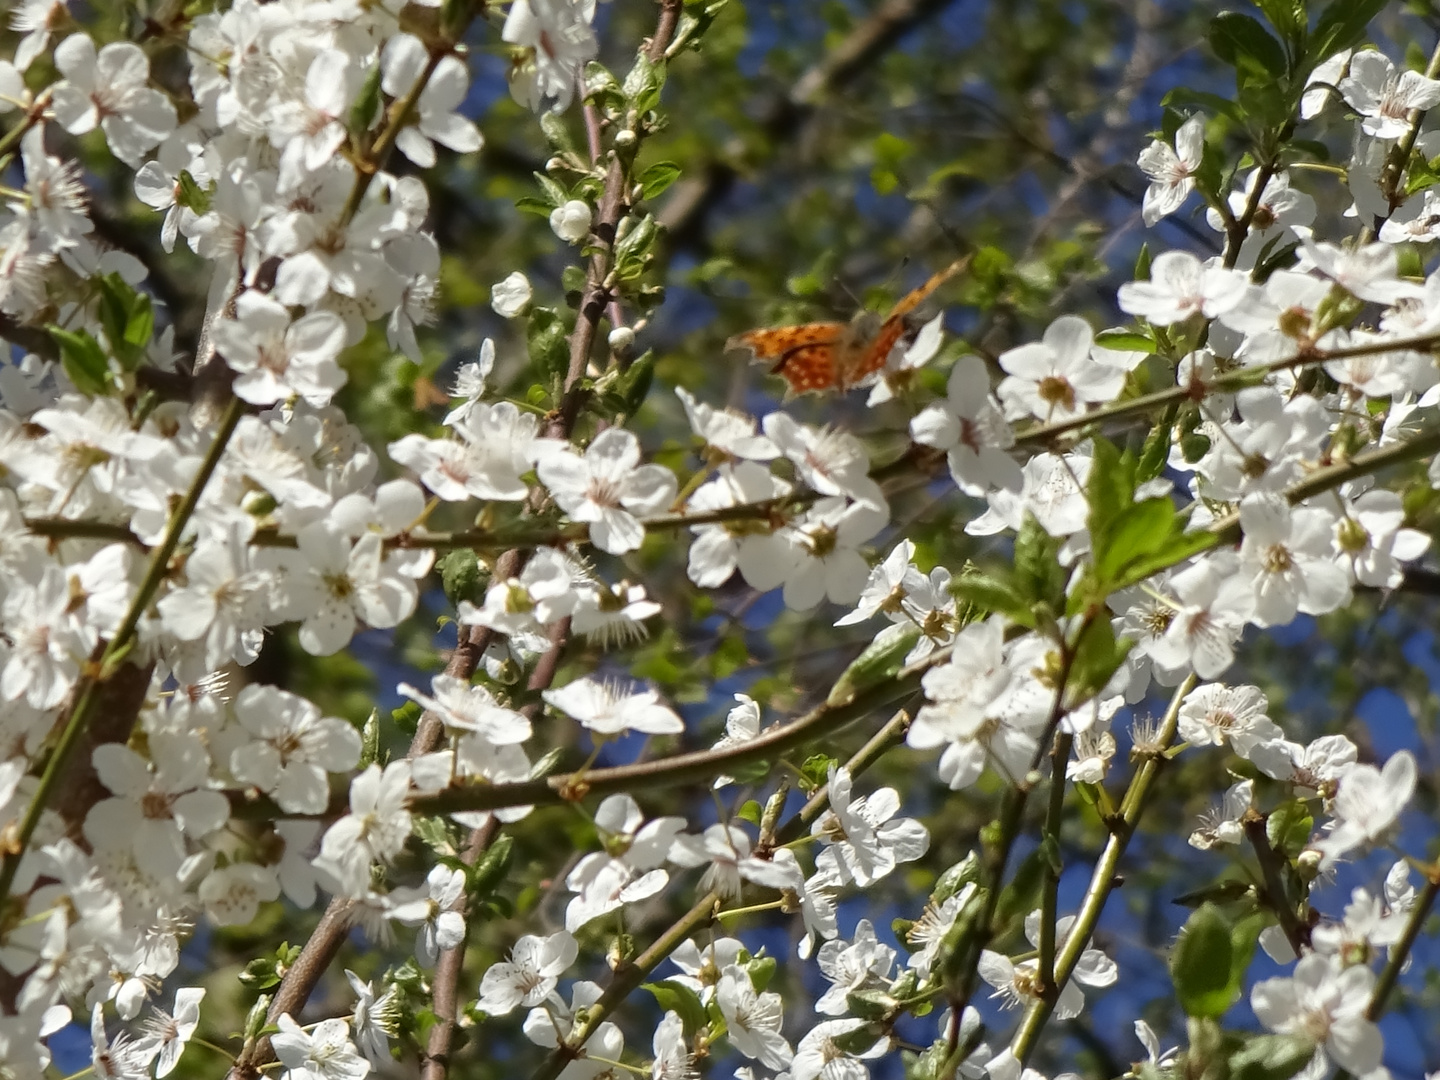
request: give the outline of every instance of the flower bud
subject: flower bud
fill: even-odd
[[[612,353],[619,354],[626,354],[632,349],[635,341],[635,333],[631,328],[624,326],[613,328],[608,337],[608,344]]]
[[[589,234],[592,220],[591,210],[587,203],[579,200],[571,200],[552,211],[549,220],[550,226],[558,237],[572,244],[582,240]]]
[[[531,300],[532,292],[531,286],[525,275],[519,271],[515,271],[502,281],[491,287],[491,307],[498,314],[505,318],[513,318],[523,313]]]
[[[637,138],[636,133],[631,129],[626,128],[616,134],[614,141],[615,146],[620,149],[629,149],[635,145]]]

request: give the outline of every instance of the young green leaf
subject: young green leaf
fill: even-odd
[[[111,387],[109,361],[98,341],[86,330],[71,331],[52,326],[47,329],[60,348],[63,369],[77,389],[86,394],[97,396],[108,394]]]
[[[668,189],[681,174],[681,167],[673,161],[660,161],[645,169],[640,178],[640,184],[644,198],[653,199]]]
[[[1187,1015],[1193,1018],[1218,1018],[1226,1012],[1238,994],[1239,986],[1232,982],[1233,949],[1230,924],[1218,907],[1206,902],[1191,916],[1183,928],[1171,959],[1172,979],[1181,1005]]]

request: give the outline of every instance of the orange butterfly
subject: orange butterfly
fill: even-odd
[[[904,319],[941,285],[965,269],[970,260],[966,257],[951,264],[901,299],[883,320],[874,312],[861,311],[850,323],[822,322],[786,327],[751,330],[728,339],[725,349],[749,348],[754,362],[774,362],[771,373],[780,375],[788,383],[787,398],[808,392],[847,391],[882,369],[890,351],[908,330]]]

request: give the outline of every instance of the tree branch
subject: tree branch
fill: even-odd
[[[1091,880],[1066,940],[1056,959],[1054,978],[1056,991],[1054,997],[1042,997],[1031,1005],[1011,1044],[1011,1050],[1022,1064],[1028,1060],[1051,1013],[1060,991],[1064,989],[1093,933],[1110,894],[1117,884],[1116,873],[1157,776],[1167,762],[1164,752],[1173,744],[1177,732],[1180,706],[1197,681],[1193,673],[1177,687],[1162,722],[1155,746],[1138,769],[1122,801],[1120,811],[1110,822],[1111,834],[1092,874]]]

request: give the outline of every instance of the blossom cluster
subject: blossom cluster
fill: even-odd
[[[699,464],[682,480],[622,425],[577,432],[499,393],[493,343],[459,372],[454,406],[436,427],[373,449],[337,404],[346,352],[382,321],[391,349],[418,358],[441,267],[425,181],[369,155],[390,145],[419,170],[482,145],[463,109],[471,77],[458,39],[418,37],[399,3],[238,2],[188,24],[188,108],[177,110],[138,44],[64,33],[61,0],[30,0],[15,15],[27,37],[0,75],[25,178],[0,223],[0,311],[19,324],[53,328],[63,360],[27,355],[0,374],[0,815],[13,916],[0,925],[0,966],[17,987],[0,1017],[0,1077],[42,1076],[54,1032],[88,1014],[97,1077],[167,1076],[199,1026],[202,989],[178,987],[170,1013],[152,1002],[197,919],[242,926],[279,897],[303,910],[330,894],[373,941],[413,929],[415,965],[427,971],[467,940],[465,905],[480,872],[437,858],[418,883],[393,868],[422,843],[419,805],[453,796],[444,824],[495,831],[530,814],[529,799],[465,805],[466,796],[528,785],[554,769],[536,722],[579,725],[593,741],[686,734],[686,721],[658,689],[589,671],[520,703],[515,679],[567,633],[610,651],[641,638],[662,609],[643,584],[605,575],[662,530],[688,534],[687,578],[699,590],[743,582],[844,626],[883,623],[874,644],[925,698],[903,735],[949,791],[975,788],[989,772],[1007,792],[1070,782],[1104,792],[1125,720],[1155,693],[1174,697],[1165,721],[1130,723],[1131,758],[1143,766],[1215,747],[1240,774],[1189,839],[1201,851],[1241,843],[1277,794],[1315,809],[1283,851],[1308,881],[1395,837],[1418,782],[1409,752],[1374,765],[1343,735],[1292,741],[1257,687],[1224,683],[1245,632],[1340,610],[1358,590],[1395,588],[1430,545],[1395,491],[1363,469],[1366,454],[1436,458],[1440,278],[1403,275],[1396,246],[1440,239],[1431,190],[1398,201],[1386,165],[1414,110],[1440,104],[1440,85],[1367,50],[1326,58],[1300,110],[1307,119],[1344,109],[1358,121],[1348,186],[1359,216],[1384,220],[1373,241],[1342,247],[1315,233],[1316,203],[1282,169],[1256,167],[1208,217],[1237,241],[1220,259],[1163,251],[1115,299],[1139,329],[1102,333],[1072,314],[1000,357],[997,385],[976,354],[954,356],[943,397],[916,399],[912,377],[945,353],[941,320],[910,328],[866,389],[904,415],[915,462],[948,468],[945,494],[975,500],[966,532],[1038,551],[1046,573],[1004,580],[933,565],[893,522],[883,475],[859,436],[775,410],[757,420],[677,390]],[[524,1010],[523,1036],[566,1055],[565,1080],[614,1074],[627,1047],[581,944],[682,880],[712,909],[759,904],[799,918],[797,955],[829,983],[803,1032],[770,982],[777,959],[731,935],[688,936],[671,951],[668,1005],[643,1057],[656,1080],[689,1080],[712,1041],[725,1037],[747,1080],[866,1080],[869,1062],[898,1048],[894,1017],[956,985],[950,963],[999,881],[980,882],[975,859],[939,883],[892,946],[866,917],[844,928],[839,906],[928,854],[931,836],[893,787],[861,785],[860,768],[827,760],[807,830],[780,841],[773,817],[648,818],[633,794],[608,794],[592,812],[595,844],[556,878],[567,897],[562,930],[520,936],[465,1004],[477,1023]],[[387,761],[355,726],[285,688],[252,681],[230,694],[219,672],[249,667],[273,629],[291,623],[308,653],[334,655],[362,628],[393,629],[414,615],[439,549],[468,546],[426,525],[446,509],[525,516],[524,557],[456,607],[455,624],[487,641],[480,679],[447,674],[399,688],[442,732],[433,747]],[[1375,889],[1357,888],[1342,916],[1297,928],[1277,912],[1260,944],[1291,973],[1257,983],[1250,1002],[1262,1025],[1312,1040],[1314,1065],[1383,1080],[1383,1040],[1368,1011],[1383,950],[1398,944],[1417,899],[1401,860]],[[132,405],[143,370],[176,371],[172,331],[154,334],[144,265],[97,242],[73,139],[93,133],[128,168],[167,252],[182,241],[211,268],[204,363],[223,364],[228,403]],[[985,938],[972,971],[1001,1004],[1073,1017],[1120,975],[1085,916],[1038,908],[1022,924],[1028,944]],[[393,971],[378,987],[350,973],[354,1012],[306,1026],[281,1012],[269,1040],[288,1080],[356,1080],[391,1062],[403,988]],[[503,24],[514,97],[534,110],[572,105],[596,51],[593,0],[512,0]],[[102,795],[90,805],[46,804],[54,739],[123,664],[140,673],[133,729],[86,752]],[[1195,189],[1206,148],[1203,116],[1142,153],[1147,224],[1178,211]],[[980,1013],[953,993],[936,1035],[966,1077],[1020,1078],[1030,1046],[979,1038]],[[1090,422],[1133,401],[1141,368],[1176,391],[1154,454],[1125,462]],[[761,703],[739,694],[706,784],[725,790],[734,759],[766,739]],[[580,244],[595,222],[589,202],[565,198],[549,217],[559,238]],[[495,289],[495,310],[518,317],[532,292],[518,272]],[[55,81],[40,88],[26,72],[49,49]],[[240,810],[264,802],[270,817],[237,829]]]

